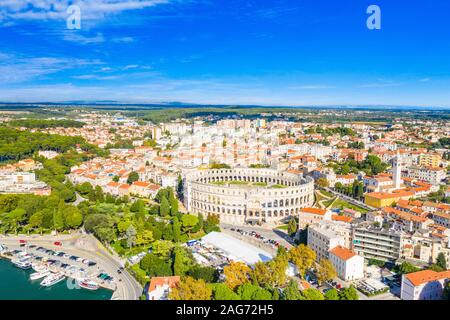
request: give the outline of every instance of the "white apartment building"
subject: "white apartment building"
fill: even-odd
[[[38,181],[36,179],[35,173],[29,172],[10,172],[6,173],[0,173],[0,193],[12,193],[10,194],[19,193],[50,194],[50,189],[44,182]]]
[[[406,300],[438,300],[442,299],[443,288],[444,288],[450,277],[450,271],[437,272],[430,270],[424,270],[416,272],[403,275],[401,287],[401,299]]]
[[[322,259],[329,259],[329,254],[330,250],[338,246],[348,247],[350,243],[350,228],[345,223],[329,221],[323,221],[316,224],[309,226],[308,231],[308,239],[307,243],[310,248],[315,251],[316,255],[316,260],[319,261]]]
[[[428,182],[434,185],[438,185],[446,178],[446,174],[445,169],[438,167],[420,167],[412,166],[407,168],[406,175],[408,178],[415,179]]]
[[[329,259],[333,265],[337,273],[339,278],[345,281],[351,281],[363,278],[364,276],[364,258],[356,254],[356,253],[349,249],[341,246],[338,246],[330,250]]]

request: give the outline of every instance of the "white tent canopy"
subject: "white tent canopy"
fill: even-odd
[[[229,258],[237,259],[242,261],[249,265],[252,265],[259,261],[265,262],[270,261],[273,257],[272,255],[265,251],[247,243],[231,236],[230,235],[218,232],[212,232],[202,238],[201,243],[208,244],[220,249],[226,253]]]

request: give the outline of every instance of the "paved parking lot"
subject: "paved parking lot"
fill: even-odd
[[[258,239],[254,236],[250,235],[251,232],[255,232],[267,240],[271,240],[280,244],[284,246],[288,249],[295,245],[292,240],[284,231],[276,229],[269,229],[256,226],[237,226],[229,224],[221,224],[222,231],[226,232],[234,236],[241,235],[240,239],[245,240],[254,245],[256,245],[267,250],[274,251],[276,252],[276,247],[270,244],[266,243],[262,240]],[[239,229],[245,231],[248,235],[243,236],[239,233],[230,229]]]

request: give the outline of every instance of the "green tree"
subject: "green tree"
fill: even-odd
[[[215,231],[220,231],[219,223],[220,225],[219,215],[212,214],[208,214],[206,221],[204,223],[204,228],[205,233],[209,233]]]
[[[237,293],[241,298],[243,300],[252,300],[253,297],[255,293],[260,287],[256,285],[249,283],[244,283],[237,288]]]
[[[272,296],[271,292],[267,290],[262,288],[258,288],[254,293],[252,296],[252,300],[263,301],[268,300],[272,300]]]
[[[170,212],[170,206],[168,201],[166,197],[163,197],[161,201],[160,208],[159,207],[160,213],[160,215],[164,217],[164,216],[168,216]]]
[[[228,266],[224,267],[225,283],[229,288],[233,290],[237,287],[241,285],[249,282],[249,278],[251,270],[245,263],[239,262],[231,262]]]
[[[132,212],[137,212],[144,211],[145,209],[145,204],[143,200],[142,199],[138,199],[131,205],[130,210]]]
[[[44,211],[39,211],[35,213],[30,217],[29,222],[30,226],[33,227],[38,228],[36,227],[41,227],[43,224],[44,215]]]
[[[359,298],[358,294],[356,290],[353,286],[349,286],[351,287],[341,289],[338,294],[339,296],[339,300],[359,300]]]
[[[89,194],[93,191],[93,187],[92,186],[89,182],[85,182],[85,183],[76,186],[76,190],[79,194],[83,196],[87,196]]]
[[[288,225],[288,234],[292,236],[293,235],[297,232],[298,228],[298,226],[295,218],[293,218],[289,220]]]
[[[192,215],[188,214],[184,214],[181,218],[182,228],[185,233],[189,233],[192,229],[198,222],[199,220],[197,216]]]
[[[333,265],[330,260],[326,259],[321,259],[319,263],[318,269],[316,273],[318,282],[320,285],[324,282],[331,280],[335,278],[337,274],[335,269]]]
[[[301,293],[301,294],[305,301],[306,300],[324,300],[324,297],[322,293],[318,290],[313,288],[308,288],[310,289],[303,290]]]
[[[159,257],[166,260],[170,257],[172,250],[175,246],[172,242],[163,240],[158,240],[153,243],[152,248],[152,253],[158,257]]]
[[[283,291],[283,299],[286,300],[301,300],[302,298],[302,296],[298,288],[298,285],[296,281],[292,279],[293,280],[290,280],[288,285]]]
[[[153,236],[153,232],[150,230],[141,230],[137,233],[135,243],[136,246],[146,246],[152,243],[154,239]]]
[[[169,294],[169,299],[174,300],[210,300],[212,295],[212,290],[202,279],[196,280],[191,277],[185,277]]]
[[[167,276],[171,276],[173,275],[172,270],[170,263],[170,261],[168,262],[161,258],[153,254],[147,254],[140,262],[140,267],[141,269],[146,271],[148,275],[152,277],[155,276],[160,277]]]
[[[63,213],[63,220],[65,221],[65,225],[67,228],[74,229],[78,228],[82,223],[83,221],[83,217],[81,213],[77,207],[71,206],[67,206]]]
[[[223,283],[217,283],[212,286],[212,291],[214,299],[215,300],[223,300],[221,301],[230,300],[240,300],[240,296]]]
[[[198,215],[198,221],[196,225],[195,225],[191,231],[194,233],[196,233],[202,230],[203,230],[204,226],[204,219],[202,214],[200,212]]]
[[[170,224],[166,225],[165,225],[162,232],[162,238],[165,240],[169,241],[173,241],[174,239],[173,226]]]
[[[289,258],[297,267],[300,275],[304,278],[306,270],[312,267],[316,258],[315,252],[307,246],[301,243],[299,246],[291,248],[288,254]]]
[[[175,218],[174,216],[172,224],[173,230],[173,240],[176,242],[180,242],[181,240],[181,224],[176,216]]]
[[[187,272],[187,274],[195,279],[202,279],[206,281],[208,283],[212,283],[217,282],[217,281],[219,277],[218,271],[216,268],[207,266],[204,267],[199,265],[195,265],[192,267]]]
[[[14,228],[14,232],[17,233],[17,229],[19,224],[25,221],[26,217],[26,210],[22,208],[16,208],[7,214],[8,219],[13,223]]]
[[[321,187],[325,188],[329,186],[328,180],[325,178],[319,178],[318,180],[317,178],[316,184]]]
[[[443,299],[448,300],[450,300],[450,282],[447,282],[445,285],[443,292]]]
[[[410,263],[405,261],[398,267],[398,273],[401,274],[406,274],[419,271],[421,269],[417,267]]]
[[[54,228],[58,231],[60,231],[64,229],[64,224],[65,226],[64,219],[64,215],[63,210],[57,209],[56,208],[54,209],[53,220]]]
[[[326,292],[324,296],[325,298],[325,300],[339,300],[339,297],[338,292],[334,287]]]
[[[133,182],[138,181],[139,181],[139,174],[137,172],[133,171],[129,174],[129,175],[127,179],[127,184],[131,185]]]
[[[181,247],[175,247],[173,251],[173,270],[175,275],[179,275],[181,276],[185,275],[188,270],[190,269],[193,264],[193,260],[190,257],[185,249]]]
[[[437,257],[436,261],[436,265],[437,265],[443,269],[443,270],[447,270],[447,262],[445,256],[443,252],[440,252]]]
[[[173,192],[171,192],[169,196],[170,211],[170,215],[174,216],[174,215],[178,213],[179,209],[178,201],[175,196]]]

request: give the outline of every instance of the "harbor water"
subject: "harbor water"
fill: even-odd
[[[16,267],[8,260],[0,258],[0,300],[109,300],[114,292],[101,288],[95,291],[91,291],[79,288],[73,279],[66,279],[50,287],[43,287],[39,285],[43,279],[33,281],[29,279],[30,274],[34,272],[32,269],[24,270]]]

